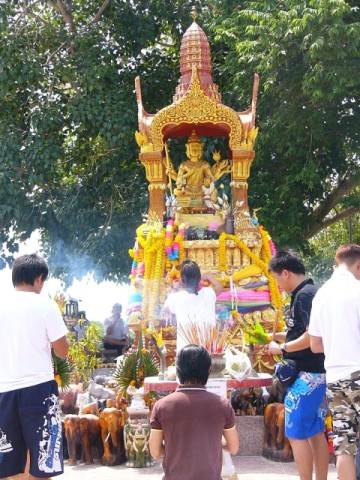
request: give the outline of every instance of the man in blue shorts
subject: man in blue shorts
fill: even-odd
[[[331,277],[320,289],[314,300],[309,329],[311,349],[315,352],[325,352],[325,364],[329,403],[333,419],[334,441],[336,460],[336,466],[339,480],[356,480],[356,466],[355,462],[356,444],[359,432],[360,400],[360,302],[360,246],[355,244],[349,244],[339,247],[336,252],[335,259],[336,267]]]
[[[57,384],[55,380],[51,357],[51,346],[57,356],[64,358],[68,352],[67,330],[57,304],[45,296],[40,294],[48,274],[48,268],[46,262],[36,254],[22,256],[15,260],[12,271],[12,281],[15,288],[11,295],[2,298],[0,305],[0,479],[24,473],[28,451],[30,456],[30,480],[40,478],[47,479],[63,473],[63,464],[61,422]]]
[[[326,480],[328,471],[329,451],[324,432],[324,420],[326,413],[326,385],[324,363],[324,355],[320,353],[316,354],[311,352],[308,328],[313,298],[317,290],[312,280],[306,277],[304,264],[296,252],[289,250],[279,250],[270,262],[269,268],[281,289],[291,294],[290,317],[287,321],[287,332],[279,332],[275,334],[274,341],[270,342],[268,352],[273,355],[282,354],[285,359],[291,359],[296,363],[299,373],[295,381],[288,389],[284,400],[285,408],[285,434],[289,439],[301,480],[311,480],[314,467],[316,480]],[[279,345],[276,341],[284,342]]]

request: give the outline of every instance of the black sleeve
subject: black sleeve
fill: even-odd
[[[301,320],[305,328],[309,325],[311,309],[312,307],[312,303],[314,296],[313,294],[303,293],[299,293],[296,299],[296,303],[294,307],[295,311],[296,318]]]

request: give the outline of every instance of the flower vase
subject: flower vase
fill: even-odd
[[[225,368],[226,362],[224,355],[224,353],[212,353],[210,354],[211,360],[211,370],[209,376],[210,377],[215,378],[213,377],[220,378],[224,375],[222,373]]]
[[[232,215],[227,215],[225,219],[225,233],[233,235],[234,233],[234,216]]]

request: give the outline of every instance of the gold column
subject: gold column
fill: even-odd
[[[232,182],[231,180],[232,192],[233,206],[235,206],[237,202],[244,202],[241,209],[248,209],[248,185],[247,181],[250,175],[250,171],[251,165],[255,157],[255,151],[251,150],[233,150],[232,167]]]
[[[161,151],[153,151],[151,152],[146,152],[140,153],[139,157],[142,164],[144,165],[146,173],[146,177],[149,183],[148,190],[149,188],[149,210],[155,211],[162,221],[165,207],[164,197],[164,193],[167,187],[167,181],[165,167],[163,164],[163,156]]]

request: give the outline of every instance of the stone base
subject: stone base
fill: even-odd
[[[263,451],[264,431],[264,416],[235,416],[235,424],[240,441],[240,447],[237,456],[261,456]]]

